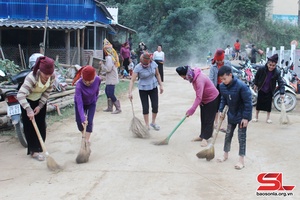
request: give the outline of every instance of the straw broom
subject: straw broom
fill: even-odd
[[[76,163],[79,164],[88,162],[91,151],[88,143],[86,140],[86,130],[87,124],[84,124],[83,129],[84,127],[82,135],[81,147],[79,152],[76,158]]]
[[[289,124],[289,119],[287,115],[285,105],[283,100],[282,99],[281,108],[280,123],[281,124]]]
[[[149,137],[149,131],[147,127],[143,125],[141,121],[136,117],[134,112],[132,100],[131,99],[131,104],[133,116],[133,118],[132,118],[129,130],[139,138],[144,138]]]
[[[33,117],[32,122],[33,125],[38,138],[43,151],[46,156],[47,161],[47,165],[48,169],[52,170],[53,171],[60,169],[62,168],[56,163],[56,162],[49,154],[47,150],[43,140],[41,136],[40,132],[36,123],[35,118],[34,119]]]
[[[212,143],[208,145],[209,146],[205,149],[197,153],[196,155],[199,159],[204,158],[206,158],[207,161],[209,161],[213,159],[215,155],[214,150],[214,145],[215,143],[223,121],[228,110],[228,106],[226,105],[221,114],[217,129]]]
[[[167,138],[163,140],[158,142],[154,142],[155,145],[168,145],[169,141],[171,137],[177,129],[183,122],[186,118],[186,114],[182,119],[172,131],[168,136]]]

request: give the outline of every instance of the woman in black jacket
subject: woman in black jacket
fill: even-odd
[[[254,119],[251,120],[255,122],[259,121],[258,120],[258,115],[260,110],[268,112],[267,113],[267,118],[266,122],[268,123],[272,123],[272,120],[270,119],[270,115],[272,103],[272,99],[274,92],[276,88],[276,81],[278,84],[279,89],[280,87],[280,96],[283,101],[284,99],[285,90],[284,87],[284,82],[281,77],[280,72],[276,67],[276,65],[278,61],[278,54],[274,54],[273,56],[269,57],[267,62],[265,66],[258,69],[258,70],[255,77],[254,83],[255,85],[254,89],[258,91],[258,95],[256,109],[256,115]]]

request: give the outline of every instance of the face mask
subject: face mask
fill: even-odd
[[[188,68],[185,80],[188,80],[191,84],[194,78],[194,70],[190,68],[192,67],[188,66]]]

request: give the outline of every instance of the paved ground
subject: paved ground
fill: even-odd
[[[113,115],[100,111],[96,113],[94,132],[92,136],[92,154],[88,163],[79,165],[74,162],[80,147],[81,136],[78,132],[73,117],[57,123],[48,128],[46,145],[52,157],[66,168],[59,172],[52,172],[47,169],[46,162],[39,162],[26,155],[26,151],[15,138],[0,136],[0,199],[35,199],[92,200],[96,199],[115,200],[138,200],[143,199],[148,200],[171,200],[230,199],[300,199],[300,187],[299,161],[300,153],[298,149],[300,141],[299,133],[300,121],[300,106],[298,101],[297,109],[288,114],[292,124],[285,126],[278,124],[280,114],[276,111],[271,113],[274,124],[266,124],[263,120],[267,114],[261,113],[259,122],[250,124],[248,129],[246,167],[240,171],[233,169],[238,159],[238,149],[237,136],[234,137],[229,160],[224,163],[217,163],[215,158],[209,162],[197,158],[195,154],[203,149],[199,143],[190,142],[199,132],[199,110],[191,117],[186,119],[184,123],[180,126],[166,146],[155,146],[150,142],[164,140],[182,118],[188,108],[192,105],[195,95],[191,85],[175,74],[175,68],[166,68],[165,87],[165,93],[160,96],[160,104],[158,122],[162,128],[159,132],[151,130],[151,137],[147,139],[139,139],[134,137],[128,129],[132,116],[130,101],[125,97],[121,100],[123,112],[119,115]],[[281,172],[283,185],[297,185],[292,192],[293,196],[279,197],[257,197],[257,189],[260,185],[257,180],[257,176],[263,172]],[[220,133],[215,145],[216,158],[222,156],[224,133]],[[134,92],[134,109],[138,118],[142,119],[141,109],[137,88]],[[288,192],[286,191],[273,191],[278,192]],[[105,106],[104,101],[101,106]]]

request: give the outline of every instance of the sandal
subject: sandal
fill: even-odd
[[[45,159],[45,157],[41,154],[36,152],[31,155],[32,157],[33,158],[39,161],[44,161]]]
[[[203,139],[201,142],[200,146],[202,147],[206,147],[208,144],[207,140]]]
[[[221,163],[226,161],[228,158],[222,157],[223,158],[219,158],[218,157],[217,162]]]
[[[270,120],[269,118],[266,122],[269,124],[273,123],[272,122],[271,118]]]
[[[235,169],[240,170],[244,168],[245,167],[242,163],[238,162],[234,167]]]
[[[192,142],[196,142],[201,141],[204,139],[200,137],[198,137],[194,139],[193,138]]]
[[[154,130],[159,131],[160,130],[160,126],[159,126],[156,124],[151,123],[150,125]]]
[[[226,129],[225,128],[221,128],[220,131],[224,133],[226,133]]]

